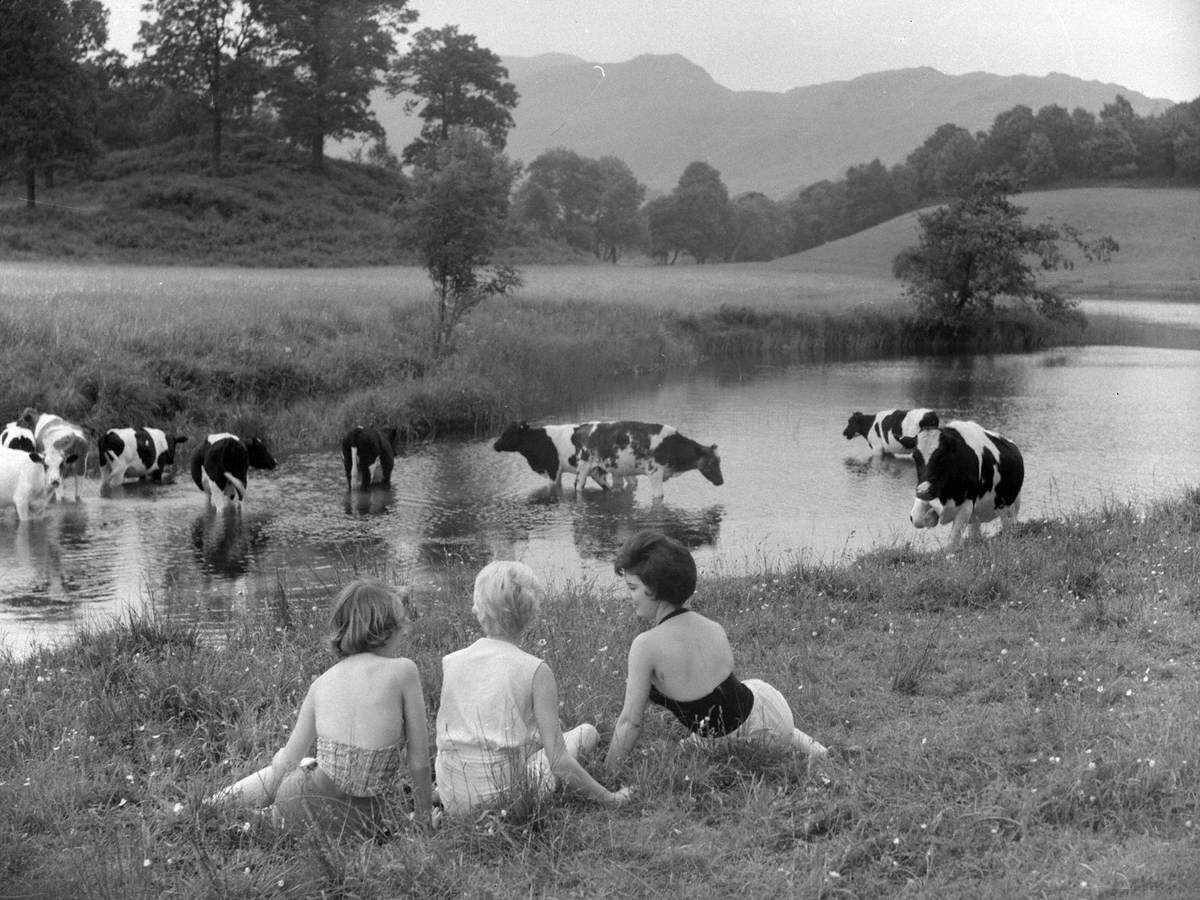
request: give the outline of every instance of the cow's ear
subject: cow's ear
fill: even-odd
[[[939,427],[940,421],[936,412],[929,411],[920,420],[918,427],[922,429],[929,428],[935,428]]]
[[[29,453],[29,456],[32,461],[40,464],[44,462],[44,456],[35,451]]]
[[[710,445],[709,449],[714,453],[718,450],[716,442],[715,444]]]
[[[72,453],[66,457],[63,462],[65,466],[75,462],[78,458],[78,454]]]

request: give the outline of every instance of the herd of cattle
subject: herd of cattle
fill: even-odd
[[[865,438],[874,455],[911,454],[916,464],[918,483],[910,519],[917,529],[952,523],[949,548],[958,548],[968,527],[978,537],[981,524],[1000,517],[1003,526],[1016,518],[1024,472],[1022,455],[1011,441],[968,420],[945,423],[930,409],[895,410],[874,414],[852,413],[843,434],[846,439]],[[75,501],[92,451],[97,450],[102,488],[116,486],[129,479],[160,481],[174,472],[176,446],[188,439],[156,428],[111,428],[92,441],[85,429],[58,416],[29,408],[0,431],[0,507],[15,506],[19,520],[41,515],[49,499],[63,500],[66,478],[73,478]],[[664,481],[695,469],[715,486],[724,483],[716,444],[705,445],[681,434],[673,426],[632,421],[594,422],[533,426],[525,422],[510,424],[492,444],[495,451],[520,453],[533,471],[546,476],[560,489],[565,475],[573,475],[576,492],[591,479],[604,490],[633,487],[638,476],[649,477],[653,497],[662,498]],[[239,507],[245,495],[251,468],[274,469],[277,463],[260,438],[242,439],[228,432],[208,435],[191,456],[191,478],[215,507],[223,501]],[[395,457],[396,429],[354,427],[344,436],[341,449],[348,489],[390,483]]]

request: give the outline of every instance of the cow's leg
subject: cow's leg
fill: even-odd
[[[664,494],[664,470],[660,467],[650,474],[650,479],[653,498],[662,498]]]
[[[1001,530],[1006,531],[1016,526],[1020,502],[1019,496],[1013,502],[1005,513],[1001,516]]]
[[[968,501],[960,508],[951,525],[951,532],[949,540],[949,552],[955,552],[960,548],[963,542],[965,530],[973,512],[973,504]]]
[[[969,536],[971,540],[978,541],[982,541],[982,525],[977,521],[969,523]]]

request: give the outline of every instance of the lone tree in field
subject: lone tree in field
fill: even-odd
[[[477,133],[465,128],[451,130],[449,138],[430,147],[424,161],[413,173],[411,191],[400,208],[402,237],[418,252],[433,283],[435,311],[433,346],[435,355],[443,356],[450,347],[455,329],[464,316],[489,297],[504,295],[523,284],[516,269],[503,265],[491,265],[491,255],[502,236],[509,207],[509,195],[519,168]]]
[[[920,244],[904,249],[893,261],[893,273],[905,283],[905,291],[916,303],[922,318],[931,324],[952,326],[974,316],[993,316],[998,302],[1009,300],[1025,304],[1051,319],[1066,319],[1074,313],[1077,302],[1063,296],[1057,289],[1038,285],[1033,266],[1045,271],[1073,268],[1073,262],[1060,250],[1059,241],[1073,242],[1089,261],[1106,261],[1120,248],[1108,235],[1087,242],[1072,225],[1046,223],[1031,226],[1022,221],[1026,208],[1012,204],[1007,197],[1018,188],[1005,176],[978,176],[968,191],[944,206],[918,216]]]

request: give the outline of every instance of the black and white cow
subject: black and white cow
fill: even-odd
[[[34,433],[30,430],[14,421],[6,424],[0,432],[0,447],[6,447],[27,452],[34,452],[36,448]]]
[[[74,499],[78,502],[80,498],[80,481],[86,472],[87,457],[93,445],[84,428],[68,421],[60,416],[48,413],[40,413],[32,408],[26,408],[18,419],[17,424],[33,432],[36,451],[44,457],[47,465],[53,468],[60,466],[63,478],[50,490],[50,500],[63,500],[63,482],[67,476],[74,476]]]
[[[952,552],[962,544],[964,530],[969,527],[973,538],[981,537],[981,524],[1000,517],[1002,528],[1016,521],[1024,475],[1023,458],[1016,445],[1006,438],[971,421],[952,421],[940,427],[937,415],[930,413],[922,421],[914,452],[918,475],[918,484],[910,519],[915,528],[934,527],[939,524],[952,524],[949,547]]]
[[[398,433],[395,427],[386,429],[366,428],[360,425],[350,429],[342,440],[342,453],[348,490],[352,489],[356,474],[362,489],[368,490],[377,471],[381,485],[389,485],[394,465],[394,448]]]
[[[586,482],[586,478],[598,469],[612,476],[633,477],[639,475],[650,476],[653,497],[663,496],[663,483],[678,474],[696,469],[714,485],[724,484],[716,444],[707,446],[680,434],[674,426],[634,421],[596,422],[579,434],[579,449],[576,455],[576,491]]]
[[[233,505],[239,508],[247,490],[249,468],[274,469],[277,463],[261,439],[256,436],[246,443],[231,433],[216,433],[208,435],[193,455],[191,461],[191,472],[193,480],[199,489],[205,491],[214,507],[219,506],[218,496],[223,496]]]
[[[62,485],[62,466],[75,462],[75,456],[70,454],[53,464],[37,452],[0,446],[0,507],[14,506],[21,521],[39,516],[43,513],[48,496]]]
[[[576,474],[575,458],[581,446],[582,435],[590,431],[598,423],[544,425],[532,426],[525,422],[509,424],[493,444],[493,449],[498,452],[518,452],[524,457],[533,471],[548,477],[556,488],[561,488],[563,474]],[[603,472],[597,471],[592,476],[601,487],[607,487]]]
[[[128,427],[108,429],[99,439],[101,485],[118,486],[128,477],[147,479],[159,484],[165,476],[170,480],[174,474],[176,445],[187,441],[187,436],[168,434],[160,429],[148,427],[138,429]]]
[[[852,440],[859,435],[865,438],[874,456],[879,457],[885,454],[908,454],[914,449],[920,421],[932,410],[922,408],[908,410],[902,409],[883,410],[873,415],[861,412],[852,413],[843,432],[845,439]]]

